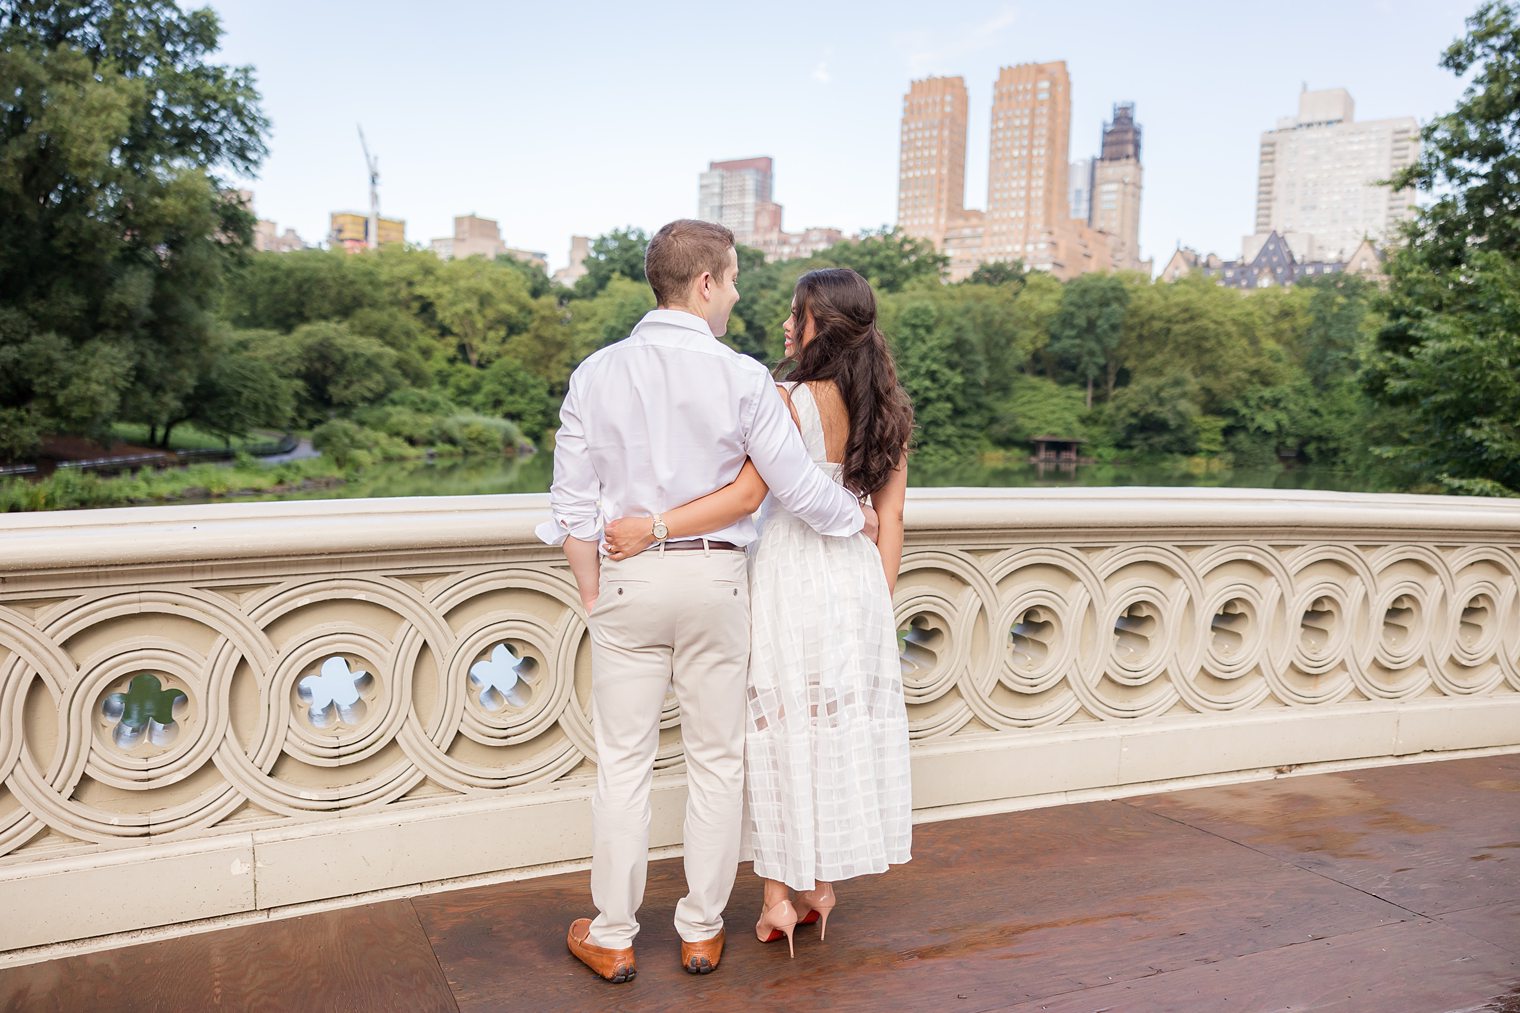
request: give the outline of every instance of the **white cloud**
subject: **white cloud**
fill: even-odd
[[[820,60],[815,67],[811,75],[812,80],[820,84],[826,85],[831,82],[831,74],[826,60]]]
[[[907,51],[907,61],[910,74],[916,77],[936,73],[953,73],[959,58],[994,45],[1002,33],[1017,22],[1017,10],[1010,4],[1002,8],[997,14],[979,23],[945,32],[914,32],[900,38],[899,46]]]

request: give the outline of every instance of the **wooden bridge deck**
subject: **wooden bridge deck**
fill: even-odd
[[[1429,1013],[1520,1010],[1520,755],[1513,754],[1314,775],[923,825],[917,828],[913,862],[884,876],[843,884],[827,941],[802,928],[794,961],[782,945],[760,946],[750,931],[758,904],[758,885],[743,867],[729,910],[730,942],[718,972],[695,978],[680,971],[670,913],[682,889],[678,860],[651,867],[635,983],[612,987],[591,976],[563,950],[565,926],[590,908],[586,873],[435,894],[116,949],[0,971],[0,1009],[84,1011],[149,1010],[752,1010],[1096,1011],[1101,1010],[1315,1010]]]

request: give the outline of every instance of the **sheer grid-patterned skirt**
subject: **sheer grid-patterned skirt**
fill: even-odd
[[[800,890],[813,888],[816,879],[831,882],[882,871],[910,860],[911,806],[907,721],[893,608],[876,548],[863,534],[848,538],[823,537],[772,503],[750,565],[752,632],[746,741],[747,834],[757,874]]]

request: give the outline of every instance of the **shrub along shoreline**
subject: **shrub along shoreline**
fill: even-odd
[[[536,450],[513,422],[470,413],[437,416],[388,403],[360,413],[367,424],[339,418],[317,427],[310,436],[321,456],[270,465],[242,452],[228,463],[203,463],[164,469],[148,468],[112,475],[62,469],[43,479],[0,478],[0,512],[93,508],[171,503],[182,500],[216,499],[259,493],[281,493],[340,486],[358,477],[365,470],[383,462],[494,456],[509,458]]]

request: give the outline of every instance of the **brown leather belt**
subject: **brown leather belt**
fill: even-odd
[[[664,551],[680,551],[699,550],[704,547],[703,540],[696,540],[668,541],[664,543]],[[731,542],[725,541],[708,540],[705,544],[708,549],[730,551],[744,551],[743,547]]]

